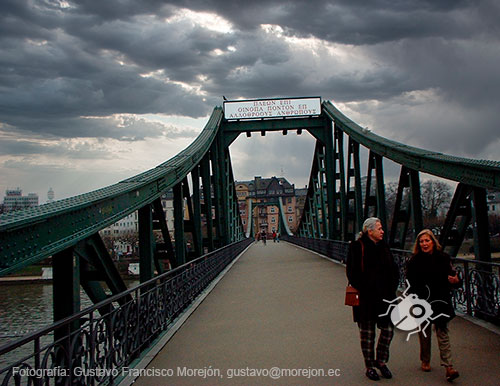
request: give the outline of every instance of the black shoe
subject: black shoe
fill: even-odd
[[[380,380],[380,378],[378,374],[374,368],[368,368],[366,372],[366,376],[371,380],[376,381]]]
[[[383,377],[387,379],[391,379],[392,378],[392,374],[390,370],[388,369],[387,365],[378,365],[378,363],[376,367],[380,370],[380,371]]]

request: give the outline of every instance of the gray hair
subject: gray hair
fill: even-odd
[[[375,217],[368,217],[364,222],[362,227],[362,231],[359,234],[358,238],[360,237],[368,232],[368,230],[374,230],[377,223],[381,223],[381,221],[379,218]]]

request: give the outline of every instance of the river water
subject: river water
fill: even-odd
[[[18,284],[10,284],[0,285],[0,347],[25,335],[36,331],[53,323],[53,288],[51,283],[20,283]],[[21,353],[3,355],[0,359],[0,369],[16,360],[18,355],[27,355],[26,351]],[[81,310],[90,306],[93,304],[82,289],[81,294]],[[126,282],[128,289],[138,284],[138,280],[128,280]]]

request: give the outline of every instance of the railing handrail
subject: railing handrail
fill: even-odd
[[[471,316],[489,321],[500,326],[500,263],[450,257],[457,272],[463,280],[461,286],[453,291],[452,301],[455,308]],[[343,264],[347,263],[348,247],[348,241],[325,239],[314,239],[306,237],[288,237],[284,236],[283,240],[296,244],[325,256],[329,256],[336,261]],[[406,261],[412,255],[412,251],[394,248],[390,248],[400,273],[399,287],[402,291],[406,287],[405,278]]]
[[[215,254],[219,254],[224,250],[232,247],[242,241],[237,241],[201,256],[182,265],[157,276],[134,287],[112,296],[100,302],[86,308],[68,317],[62,319],[50,325],[23,337],[15,341],[0,347],[0,356],[7,352],[11,351],[52,331],[71,322],[79,319],[86,315],[94,312],[100,308],[104,307],[146,287],[148,287],[160,280],[163,280],[180,272],[186,268],[190,267],[207,258]]]
[[[460,257],[454,257],[450,256],[450,259],[453,261],[465,262],[475,264],[480,264],[485,266],[498,267],[500,270],[500,262],[487,262],[469,259],[464,258]],[[307,239],[323,242],[331,242],[339,244],[345,244],[343,245],[349,244],[349,241],[335,240],[330,239],[326,238],[320,239],[322,238],[309,238]],[[411,255],[413,252],[410,250],[395,248],[390,248],[392,252],[396,252]],[[298,237],[293,235],[289,237]]]

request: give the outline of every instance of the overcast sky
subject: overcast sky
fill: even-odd
[[[380,135],[418,147],[465,157],[500,160],[500,131],[497,118],[500,108],[500,1],[427,0],[248,1],[194,0],[177,1],[137,0],[75,1],[53,0],[1,0],[0,5],[0,198],[7,188],[21,187],[24,193],[38,192],[42,204],[51,186],[59,199],[104,187],[158,165],[178,153],[198,136],[215,105],[222,105],[222,94],[229,99],[304,96],[319,96],[330,101],[353,120]],[[240,137],[230,149],[236,180],[283,175],[299,187],[307,183],[315,141],[307,134]]]

